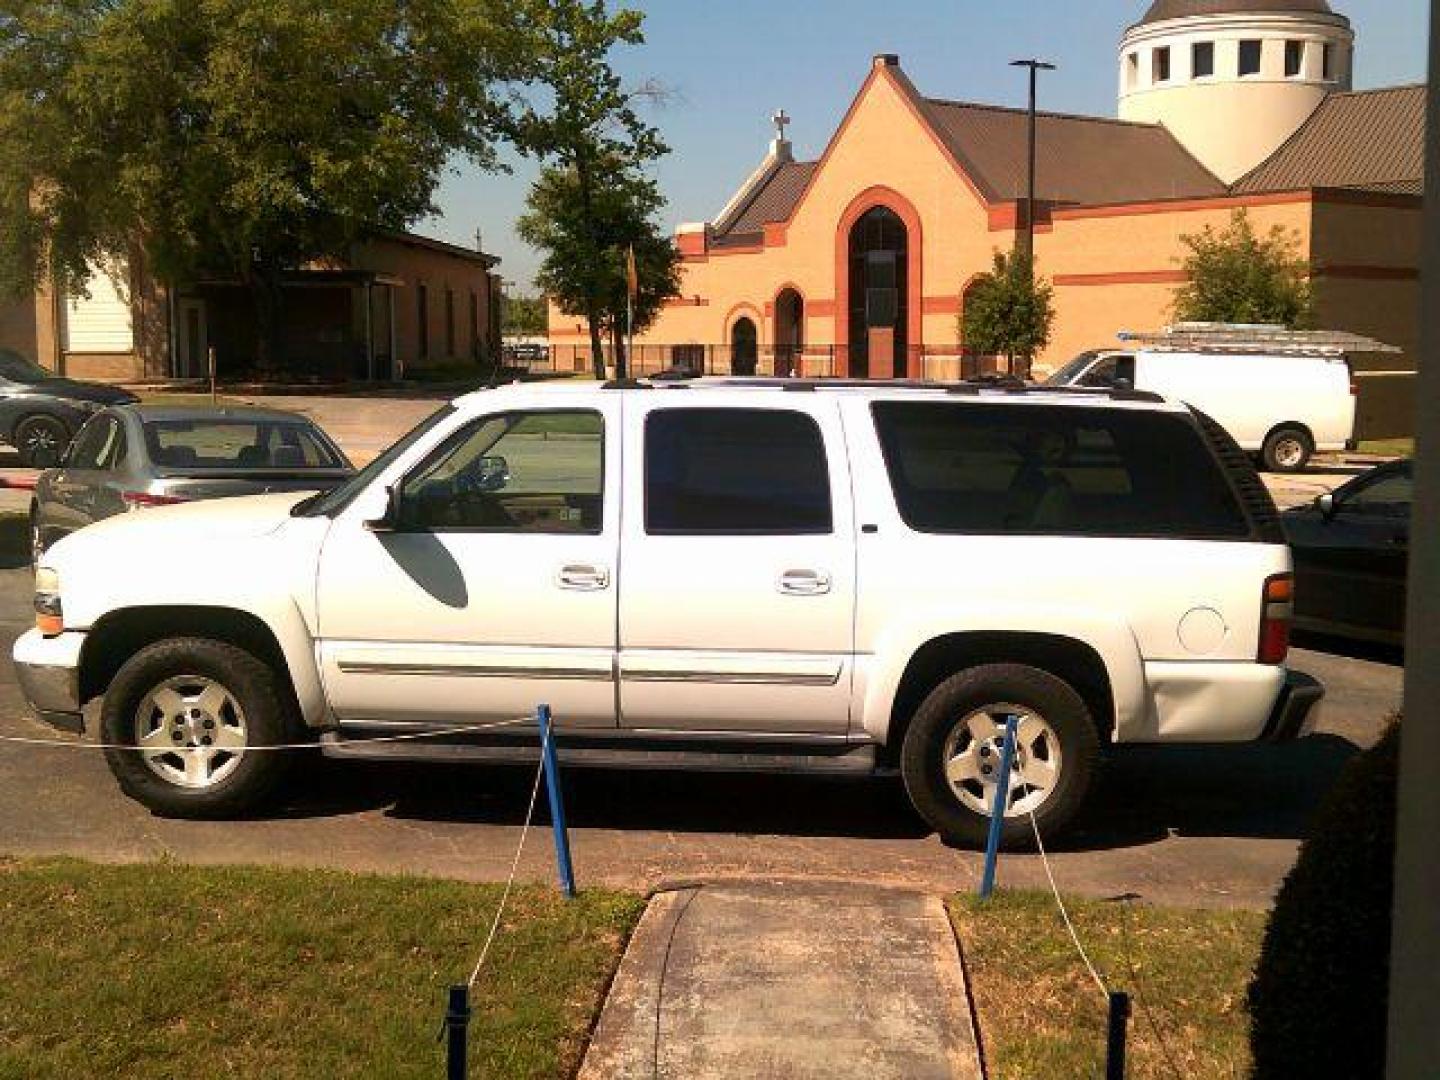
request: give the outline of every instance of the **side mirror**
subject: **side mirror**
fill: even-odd
[[[482,492],[494,492],[502,490],[510,483],[511,475],[507,459],[499,455],[481,457],[477,462],[475,488]]]
[[[388,534],[396,532],[401,526],[401,506],[402,498],[401,491],[398,485],[387,487],[387,501],[385,510],[381,517],[365,521],[363,525],[367,531],[377,534]]]
[[[1327,522],[1334,518],[1338,509],[1333,493],[1328,492],[1318,496],[1314,501],[1315,508]]]

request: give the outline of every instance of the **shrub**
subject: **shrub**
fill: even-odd
[[[1302,845],[1298,861],[1282,886],[1268,926],[1255,976],[1248,991],[1255,1080],[1285,1077],[1380,1077],[1384,1074],[1399,735],[1396,724],[1376,747],[1358,756],[1347,767],[1318,814],[1311,837]]]

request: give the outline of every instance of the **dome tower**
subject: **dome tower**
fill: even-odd
[[[1226,183],[1232,183],[1270,156],[1310,115],[1328,93],[1350,89],[1354,35],[1348,19],[1332,11],[1326,0],[1155,0],[1142,20],[1125,32],[1120,51],[1119,115],[1121,119],[1164,124],[1195,156]]]

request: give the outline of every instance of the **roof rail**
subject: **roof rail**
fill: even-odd
[[[1258,324],[1190,322],[1174,324],[1159,331],[1143,332],[1122,331],[1116,336],[1126,344],[1143,346],[1155,351],[1222,353],[1266,352],[1285,355],[1342,356],[1353,353],[1398,354],[1404,350],[1366,336],[1345,331],[1294,330],[1279,324]]]

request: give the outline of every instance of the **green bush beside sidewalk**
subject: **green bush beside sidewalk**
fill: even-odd
[[[432,1077],[443,1074],[443,1047],[436,1041],[448,984],[467,978],[499,900],[500,886],[302,870],[185,867],[168,863],[116,866],[50,861],[0,861],[0,1078],[235,1076],[278,1078],[336,1076]],[[571,1075],[629,932],[644,906],[639,896],[591,891],[568,903],[551,889],[517,888],[472,1002],[472,1076],[557,1077]]]

